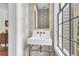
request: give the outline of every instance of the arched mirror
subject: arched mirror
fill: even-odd
[[[50,28],[50,4],[48,3],[35,3],[37,4],[33,4],[33,28],[34,30],[39,29],[44,29],[49,30]]]

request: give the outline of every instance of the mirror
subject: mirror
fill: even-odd
[[[37,3],[33,5],[33,29],[50,29],[50,4],[48,3]]]

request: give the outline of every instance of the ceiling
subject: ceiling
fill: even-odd
[[[49,6],[48,3],[37,3],[36,5],[38,9],[48,9]]]

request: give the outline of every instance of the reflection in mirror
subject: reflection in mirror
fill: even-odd
[[[33,10],[34,8],[33,14],[34,12],[33,16],[34,14],[33,23],[33,28],[36,29],[49,29],[49,22],[50,24],[49,18],[50,20],[49,16],[50,12],[49,8],[49,4],[47,3],[36,3],[35,5],[34,3]]]

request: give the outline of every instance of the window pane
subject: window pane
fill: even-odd
[[[64,8],[62,7],[66,4],[65,3],[61,3],[61,8]]]
[[[70,22],[72,22],[71,25],[72,23],[71,29],[72,27],[71,32],[71,39],[72,37],[71,41],[72,39],[71,43],[71,47],[72,51],[71,49],[72,53],[70,54],[75,55],[79,55],[79,44],[77,43],[79,40],[78,35],[79,37],[79,28],[78,24],[79,22],[79,18],[75,18],[77,19],[74,19]],[[73,18],[79,16],[79,3],[77,3],[73,4],[75,3],[71,4],[71,18]],[[77,42],[74,42],[75,41]]]
[[[59,48],[63,49],[62,48],[62,38],[63,37],[59,36]]]
[[[63,49],[65,53],[66,51],[69,56],[68,52],[69,54],[69,22],[67,22],[63,24]]]
[[[59,27],[59,46],[62,50],[62,24],[60,24]]]
[[[72,17],[72,18],[78,16],[79,16],[79,3],[75,3],[71,5],[72,7],[72,14],[74,14]]]
[[[77,19],[73,19],[71,22],[72,26],[71,27],[71,41],[72,39],[71,44],[71,50],[72,48],[71,52],[73,53],[70,54],[74,55],[78,55],[79,57],[79,42],[78,44],[79,38],[79,18],[75,18]],[[75,42],[74,43],[74,41],[75,41]]]
[[[78,20],[77,31],[77,43],[78,41],[77,46],[77,54],[79,57],[79,18],[76,20]]]
[[[62,23],[61,25],[62,21],[62,12],[60,12],[59,17],[59,25],[60,23],[59,28],[59,48],[63,49],[62,48]]]
[[[72,51],[71,49],[71,55],[76,55],[74,56],[79,55],[79,51],[77,47],[77,42],[71,41],[71,47]]]
[[[69,21],[69,5],[67,5],[63,10],[63,22],[67,21],[68,19]]]
[[[59,25],[59,36],[62,36],[62,25],[63,24]]]
[[[59,24],[62,23],[62,11],[59,15]]]

